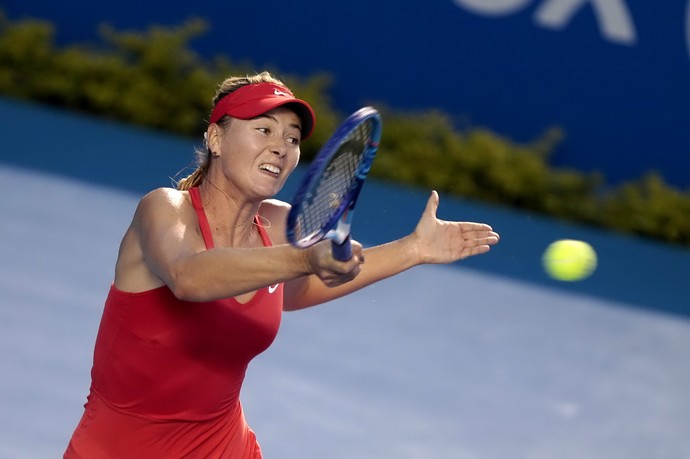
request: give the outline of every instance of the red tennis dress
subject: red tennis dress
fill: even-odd
[[[282,285],[259,289],[250,301],[241,304],[232,298],[208,302],[190,302],[178,300],[166,286],[139,293],[126,293],[112,286],[106,301],[95,346],[91,385],[84,412],[63,457],[92,459],[109,458],[127,459],[222,458],[255,459],[263,457],[254,434],[245,421],[239,397],[247,366],[254,357],[268,348],[277,334],[281,319],[283,298]],[[213,241],[197,188],[192,188],[190,194],[207,249],[213,248]],[[258,226],[265,247],[272,245],[263,227]]]

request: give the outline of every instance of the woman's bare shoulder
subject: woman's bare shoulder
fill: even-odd
[[[285,235],[286,222],[288,214],[291,208],[290,204],[276,199],[267,199],[262,202],[259,212],[260,217],[268,222],[266,225],[269,235],[274,244],[280,244],[288,242]]]
[[[164,212],[178,212],[184,209],[190,205],[189,191],[183,191],[171,188],[162,187],[153,190],[149,192],[141,198],[137,210],[137,214],[145,214]]]
[[[171,246],[176,234],[186,234],[183,228],[191,218],[189,214],[193,213],[191,204],[185,204],[188,200],[188,193],[170,188],[159,188],[148,193],[141,198],[132,222],[122,241],[116,266],[115,283],[118,288],[124,291],[143,291],[163,285],[160,277],[154,273],[147,259],[157,259],[156,254],[165,253]]]
[[[167,205],[173,207],[178,207],[189,201],[189,192],[167,187],[161,187],[151,191],[142,197],[141,202],[147,205],[153,204],[162,205]]]
[[[261,210],[268,210],[282,212],[286,214],[290,211],[291,206],[289,203],[282,201],[278,199],[267,199],[262,202],[261,206]]]

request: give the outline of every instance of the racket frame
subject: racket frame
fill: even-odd
[[[379,145],[381,133],[381,119],[377,110],[371,107],[364,107],[349,116],[336,130],[322,148],[310,165],[292,201],[292,208],[288,215],[286,232],[289,242],[297,247],[305,248],[327,238],[332,240],[334,257],[340,260],[345,261],[351,259],[350,235],[353,212],[361,190],[372,165]],[[363,122],[372,122],[371,134],[366,144],[352,182],[341,200],[340,204],[330,215],[326,222],[320,229],[316,230],[300,239],[296,230],[301,212],[302,204],[306,200],[314,185],[325,172],[331,161],[344,143],[348,141],[355,129]]]

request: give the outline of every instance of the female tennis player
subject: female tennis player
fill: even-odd
[[[353,240],[351,260],[335,260],[328,240],[300,250],[287,243],[285,223],[290,206],[274,199],[300,158],[300,142],[311,134],[316,120],[309,103],[296,98],[282,82],[265,72],[254,76],[228,78],[219,86],[205,136],[205,148],[198,153],[198,169],[179,183],[177,189],[160,188],[142,198],[123,238],[95,344],[91,387],[82,417],[65,452],[64,458],[261,458],[261,450],[254,434],[245,421],[239,397],[248,362],[271,344],[278,330],[282,312],[306,308],[332,300],[422,263],[447,263],[487,252],[500,237],[486,224],[442,221],[436,218],[439,196],[433,191],[415,231],[402,239],[365,250]]]

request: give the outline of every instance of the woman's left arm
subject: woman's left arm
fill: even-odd
[[[343,296],[421,264],[440,264],[451,263],[472,256],[488,252],[491,246],[497,244],[501,237],[488,225],[480,223],[443,221],[436,217],[439,201],[438,193],[433,190],[425,209],[414,231],[410,234],[396,241],[363,250],[365,261],[361,266],[361,271],[352,281],[332,288],[327,287],[313,275],[291,281],[285,284],[285,310],[297,310],[323,303]]]

